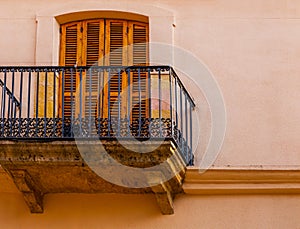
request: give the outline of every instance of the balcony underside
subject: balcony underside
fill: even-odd
[[[171,139],[162,141],[156,140],[144,142],[128,140],[119,140],[115,139],[105,140],[86,140],[68,141],[0,141],[0,164],[13,179],[17,187],[23,194],[26,202],[33,213],[39,213],[43,212],[43,195],[50,193],[142,193],[155,193],[159,205],[163,214],[173,214],[172,198],[177,194],[182,192],[182,181],[184,177],[186,163],[182,158],[181,154]],[[113,181],[103,179],[101,174],[110,174]],[[122,172],[123,176],[117,173]],[[142,151],[147,153],[137,153]],[[134,169],[139,169],[139,173]]]

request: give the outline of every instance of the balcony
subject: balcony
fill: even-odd
[[[172,199],[176,194],[182,192],[181,188],[186,166],[193,164],[192,143],[192,116],[195,105],[190,95],[173,69],[168,66],[142,66],[120,67],[105,66],[79,67],[0,67],[0,92],[1,96],[0,105],[0,164],[10,175],[18,188],[24,195],[25,200],[32,212],[43,212],[42,196],[48,193],[72,192],[87,193],[103,193],[107,192],[126,193],[155,193],[159,205],[163,214],[173,214]],[[135,174],[128,172],[129,181],[111,182],[98,176],[90,164],[99,161],[105,160],[105,166],[113,171],[116,167],[115,160],[121,165],[137,168],[150,168],[168,162],[158,170],[154,170],[149,174],[137,178]],[[132,182],[139,182],[138,186],[132,187]],[[110,157],[104,159],[104,150]],[[98,148],[99,143],[104,147]]]

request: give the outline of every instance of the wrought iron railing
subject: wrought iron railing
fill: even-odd
[[[0,139],[19,140],[65,140],[77,138],[83,139],[88,138],[110,139],[114,138],[123,139],[137,139],[141,141],[151,139],[168,139],[174,142],[182,154],[187,163],[191,164],[193,160],[192,149],[192,111],[195,105],[190,95],[173,69],[168,66],[142,66],[120,67],[105,66],[81,67],[13,67],[0,67],[0,92],[2,96],[0,103],[1,110],[0,125]]]

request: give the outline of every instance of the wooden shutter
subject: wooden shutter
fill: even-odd
[[[104,20],[93,20],[89,21],[86,21],[83,26],[84,26],[84,42],[85,64],[86,66],[99,65],[103,65],[103,61],[104,47]]]
[[[103,65],[104,61],[103,59],[104,53],[104,19],[97,20],[91,20],[83,22],[83,65],[90,67],[94,65],[95,66]],[[84,113],[83,111],[85,117],[97,117],[101,111],[100,112],[102,97],[102,89],[101,91],[103,74],[90,71],[84,72],[84,77],[83,84],[85,89],[83,94],[84,98]]]
[[[121,20],[106,20],[105,43],[106,56],[105,61],[105,65],[112,66],[127,66],[127,47],[128,43],[127,32],[127,21]],[[119,118],[119,108],[120,108],[120,117],[124,117],[126,115],[127,109],[123,109],[126,105],[127,97],[126,93],[122,93],[122,89],[127,87],[127,78],[125,73],[120,73],[120,77],[117,71],[105,74],[105,78],[106,86],[104,92],[104,102],[103,111],[104,117],[108,117],[108,112],[110,112],[110,117],[115,118]],[[119,99],[119,89],[121,94]],[[118,105],[120,102],[120,107]]]
[[[70,23],[62,26],[61,29],[61,51],[60,49],[61,54],[60,65],[63,66],[69,66],[80,65],[81,52],[82,48],[81,39],[82,39],[81,26],[81,22],[76,22],[74,23]],[[61,117],[63,112],[65,117],[71,117],[73,111],[73,115],[74,115],[77,96],[76,95],[76,86],[79,81],[77,76],[74,72],[73,75],[70,71],[66,71],[64,75],[64,82],[62,82],[62,75],[61,78],[60,87],[64,86],[64,97],[60,94],[60,102],[64,98],[64,107],[62,107],[62,103],[60,103],[59,112]],[[62,89],[60,89],[60,93],[62,94]]]
[[[61,53],[60,65],[65,66],[73,66],[75,65],[82,66],[102,65],[115,66],[146,65],[148,62],[148,48],[146,43],[148,42],[148,24],[123,20],[119,20],[97,19],[71,23],[61,26]],[[83,99],[80,104],[78,96],[75,96],[80,93],[75,91],[79,82],[79,75],[73,74],[73,84],[71,87],[72,76],[70,72],[66,72],[64,86],[64,107],[60,106],[60,115],[64,109],[65,116],[71,116],[71,101],[73,105],[73,115],[77,116],[79,112],[79,106],[82,106],[83,116],[91,115],[94,116],[108,117],[108,113],[112,117],[118,117],[118,106],[113,107],[114,103],[119,97],[119,87],[122,95],[120,98],[121,108],[120,112],[122,117],[128,116],[127,111],[128,99],[131,104],[136,103],[131,112],[131,118],[135,119],[139,117],[139,110],[141,105],[142,117],[147,117],[148,113],[147,86],[146,73],[141,73],[140,76],[141,83],[140,88],[141,90],[139,95],[138,77],[137,73],[131,75],[131,84],[133,85],[131,93],[131,98],[127,98],[127,93],[122,93],[127,87],[128,81],[126,73],[121,73],[120,80],[117,72],[113,72],[104,74],[89,74],[89,72],[85,72],[82,77]],[[71,95],[71,89],[73,85],[73,97]],[[107,85],[109,76],[111,82]],[[133,47],[127,48],[128,45],[133,45]],[[141,94],[141,104],[140,102],[139,96]],[[100,87],[104,87],[103,92]],[[62,81],[59,85],[63,85]]]
[[[129,22],[129,45],[131,46],[129,56],[130,56],[129,60],[131,60],[131,65],[138,65],[143,66],[147,65],[148,61],[148,25],[144,23],[134,22]],[[138,120],[140,116],[140,109],[141,111],[141,118],[149,117],[149,110],[148,87],[147,72],[142,72],[139,74],[136,72],[132,74],[132,103],[133,105],[131,113],[132,120]]]

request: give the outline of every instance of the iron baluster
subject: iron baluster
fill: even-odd
[[[25,136],[29,137],[28,136],[29,134],[29,130],[30,114],[30,109],[31,93],[31,70],[29,70],[28,79],[28,92],[27,99],[28,97],[27,104],[27,113],[26,128],[26,132]]]
[[[189,156],[188,148],[187,144],[188,136],[188,122],[187,107],[187,97],[185,93],[184,92],[185,102],[185,140],[184,151],[187,156],[187,163],[188,163],[190,159]]]
[[[55,137],[56,137],[56,114],[55,116],[56,112],[56,75],[57,73],[54,69],[53,74],[53,113],[52,115],[53,119],[53,123],[52,136]]]
[[[88,71],[89,81],[89,116],[88,131],[88,136],[91,136],[91,131],[92,133],[91,129],[92,117],[92,112],[91,114],[92,110],[92,72],[90,67]]]
[[[131,95],[130,97],[131,93],[131,81],[130,76],[131,76],[129,67],[126,71],[127,71],[127,94],[128,92],[127,107],[128,111],[127,112],[128,124],[127,122],[128,128],[128,133],[129,137],[131,134],[130,129],[131,123],[130,125],[131,117],[130,119],[131,115]]]
[[[107,109],[108,115],[108,135],[110,138],[111,130],[111,110],[110,112],[111,106],[111,95],[110,90],[111,90],[110,86],[111,78],[110,80],[111,74],[110,70],[112,69],[108,69],[108,105]]]
[[[35,100],[36,104],[36,113],[35,118],[36,116],[35,131],[35,137],[38,137],[38,124],[39,120],[38,119],[39,103],[39,69],[37,72],[37,79],[36,83],[37,81],[36,88],[36,102]]]
[[[117,135],[120,136],[120,132],[121,120],[121,94],[120,96],[121,92],[121,69],[118,69],[118,128]]]
[[[72,66],[70,70],[71,78],[71,86],[70,91],[71,89],[70,96],[71,94],[70,103],[71,103],[70,106],[71,108],[70,113],[71,111],[70,116],[71,116],[70,119],[70,132],[71,130],[70,134],[72,138],[74,135],[74,131],[72,130],[74,130],[73,126],[75,125],[74,114],[75,116],[74,107],[74,69],[75,71],[75,78],[76,76],[76,68],[75,70]],[[75,84],[76,84],[76,77],[75,79]],[[75,90],[76,88],[77,85],[75,85]]]
[[[162,106],[161,101],[162,97],[161,92],[161,70],[162,69],[158,68],[158,85],[159,101],[159,131],[160,129],[159,134],[159,136],[162,137]]]
[[[22,118],[21,120],[22,111],[23,91],[23,71],[21,68],[20,84],[20,100],[19,115],[19,121],[18,125],[19,123],[18,130],[18,137],[22,137],[20,136],[21,132],[21,124]]]
[[[139,113],[138,128],[138,137],[142,136],[141,135],[142,117],[141,119],[141,102],[142,104],[141,99],[141,83],[140,68],[138,68],[138,97]]]
[[[62,86],[61,98],[62,100],[62,109],[61,107],[62,113],[62,135],[64,138],[65,134],[65,113],[64,109],[65,103],[65,71],[66,70],[62,69],[62,80],[61,78]],[[72,88],[72,84],[71,82],[71,86]],[[72,99],[72,94],[71,97]],[[72,113],[72,108],[71,111]]]
[[[170,124],[171,130],[171,136],[175,135],[174,134],[173,127],[173,106],[172,102],[173,104],[172,97],[172,80],[171,71],[169,71],[169,88],[170,102],[169,100],[170,104],[170,118],[171,126]]]
[[[45,73],[45,82],[44,86],[45,84],[44,93],[45,93],[44,96],[44,137],[46,137],[47,127],[47,103],[48,99],[47,101],[47,96],[48,80],[48,73],[46,68]]]
[[[83,109],[82,104],[83,106],[83,99],[82,101],[83,93],[83,83],[82,68],[80,68],[79,71],[79,131],[80,137],[83,137],[82,123]]]

